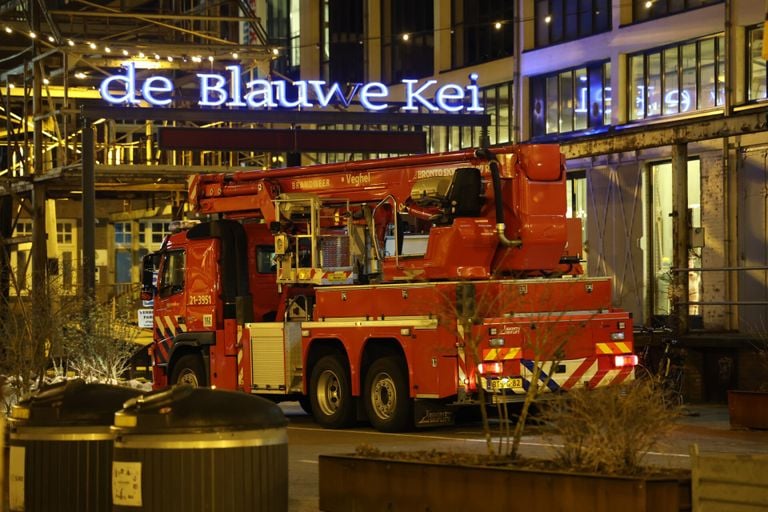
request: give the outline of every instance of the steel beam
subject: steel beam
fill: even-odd
[[[674,122],[666,122],[662,125],[646,125],[627,128],[611,127],[608,132],[586,137],[578,137],[571,141],[566,140],[560,141],[561,149],[568,159],[573,159],[615,153],[647,149],[679,143],[690,143],[730,136],[744,135],[768,130],[768,106],[763,106],[742,110],[727,117],[720,113],[700,118]]]
[[[90,11],[52,10],[48,10],[50,14],[69,18],[86,17],[109,18],[124,18],[135,19],[140,18],[146,20],[183,21],[210,21],[233,22],[250,22],[253,18],[237,16],[223,16],[213,15],[209,16],[203,15],[183,15],[167,13],[168,14],[154,14],[139,12],[110,12],[100,11],[98,12]]]
[[[83,231],[82,235],[83,243],[82,255],[83,274],[82,279],[84,296],[92,299],[95,298],[95,274],[96,270],[95,259],[95,185],[95,160],[94,129],[88,121],[84,119],[82,131],[82,215]]]
[[[316,151],[335,152],[386,153],[424,153],[426,149],[426,133],[422,131],[374,131],[277,129],[219,128],[161,127],[158,131],[158,147],[163,150],[255,151],[283,151],[297,153]]]
[[[176,109],[164,108],[140,108],[84,106],[81,115],[92,120],[103,118],[116,120],[151,121],[180,121],[204,123],[221,122],[268,123],[294,125],[312,124],[319,125],[340,124],[369,125],[430,126],[484,126],[490,124],[490,114],[442,114],[389,112],[385,113],[309,111],[201,109],[181,108]]]

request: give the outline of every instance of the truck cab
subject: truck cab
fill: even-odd
[[[217,220],[179,229],[168,236],[159,252],[145,256],[143,266],[142,297],[154,300],[153,340],[151,348],[154,387],[159,388],[180,382],[203,386],[220,384],[228,388],[236,387],[232,381],[237,354],[237,326],[246,322],[275,320],[278,314],[281,295],[277,292],[273,237],[266,224],[256,222],[244,223],[226,220]]]

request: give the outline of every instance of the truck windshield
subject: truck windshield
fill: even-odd
[[[163,257],[161,265],[161,275],[159,285],[159,296],[166,297],[184,291],[185,273],[185,251],[168,251]]]

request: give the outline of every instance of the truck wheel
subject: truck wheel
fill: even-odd
[[[321,358],[314,366],[311,374],[310,389],[311,411],[317,423],[327,428],[340,428],[348,426],[353,422],[355,410],[353,406],[353,400],[351,392],[351,384],[348,370],[338,357],[330,355]]]
[[[366,375],[364,393],[364,402],[367,416],[373,427],[380,431],[389,432],[396,432],[408,430],[412,425],[412,402],[409,395],[408,382],[406,370],[400,358],[391,356],[380,358],[372,364]]]
[[[208,381],[203,362],[200,356],[193,354],[186,354],[180,358],[174,365],[171,377],[171,384],[187,384],[196,387],[204,387],[208,385]]]

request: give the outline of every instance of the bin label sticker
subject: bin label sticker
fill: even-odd
[[[21,446],[10,446],[9,469],[8,478],[9,476],[9,507],[11,511],[23,511],[25,507],[24,499],[25,477],[25,447]]]
[[[113,505],[124,506],[131,506],[142,507],[141,479],[141,462],[129,462],[113,461],[112,472],[112,499]]]

